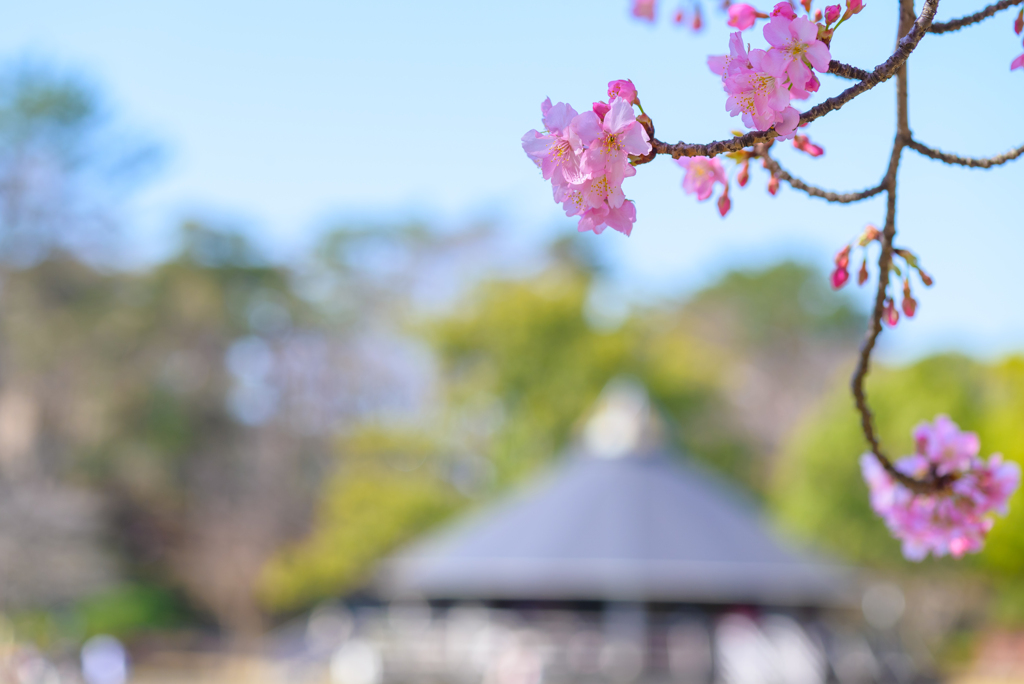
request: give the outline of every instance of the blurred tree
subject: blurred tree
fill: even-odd
[[[54,250],[69,250],[85,258],[109,260],[117,243],[112,239],[126,195],[151,173],[160,157],[156,146],[117,126],[96,92],[81,76],[62,72],[43,64],[24,61],[0,69],[0,256],[5,262],[23,266],[38,262]]]

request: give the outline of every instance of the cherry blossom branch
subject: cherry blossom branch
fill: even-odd
[[[1003,154],[988,158],[975,158],[963,157],[933,149],[911,139],[907,142],[907,146],[927,157],[951,164],[974,168],[989,168],[1003,164],[1018,158],[1024,153],[1024,146],[1018,147]],[[1016,0],[1023,3],[1024,0]]]
[[[852,80],[856,80],[863,81],[871,76],[871,72],[863,69],[832,60],[829,65],[828,73]]]
[[[767,168],[775,178],[786,182],[792,187],[814,197],[818,197],[830,202],[843,203],[857,202],[874,196],[886,190],[885,181],[876,186],[859,192],[847,193],[838,193],[825,190],[809,184],[793,176],[782,168],[768,153],[766,146],[758,145],[755,149],[755,154],[763,159]]]
[[[932,24],[940,0],[925,0],[921,13],[899,41],[896,49],[888,59],[866,75],[864,79],[835,96],[827,99],[803,113],[800,118],[801,123],[806,124],[840,108],[858,96],[891,78],[899,72]],[[651,143],[655,154],[669,155],[675,158],[700,156],[713,157],[771,141],[777,136],[773,128],[766,131],[755,131],[726,140],[702,144],[680,142],[671,144],[652,138]],[[633,164],[647,162],[641,160]]]
[[[908,110],[907,68],[905,64],[899,68],[897,75],[897,130],[887,171],[882,183],[887,195],[887,204],[885,225],[881,235],[881,251],[878,262],[879,278],[868,330],[859,350],[858,361],[851,379],[851,389],[861,420],[861,427],[872,453],[890,476],[912,492],[924,494],[945,490],[953,480],[951,476],[940,476],[933,471],[921,479],[913,478],[898,470],[882,449],[874,425],[873,415],[868,403],[864,383],[870,368],[871,355],[882,331],[882,320],[885,312],[896,227],[897,177],[902,150],[911,143]],[[921,25],[914,21],[912,0],[900,0],[899,36],[901,45],[910,31]]]
[[[970,15],[951,21],[934,24],[929,28],[929,32],[937,34],[945,33],[955,31],[967,26],[980,22],[992,16],[998,12],[1020,4],[1024,3],[1024,0],[1003,0],[993,4],[974,14]]]

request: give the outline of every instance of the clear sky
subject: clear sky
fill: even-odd
[[[727,32],[723,18],[706,4],[709,28],[699,36],[671,25],[665,0],[661,20],[654,27],[629,19],[626,0],[520,0],[515,3],[293,0],[289,2],[38,0],[8,5],[0,22],[0,44],[9,56],[33,55],[81,70],[99,82],[122,117],[167,144],[171,162],[140,199],[140,230],[157,232],[190,211],[214,212],[246,225],[284,254],[303,244],[333,216],[384,220],[416,216],[444,225],[491,217],[529,241],[574,231],[518,143],[523,132],[539,126],[539,102],[547,95],[583,108],[603,96],[607,80],[633,79],[662,140],[706,141],[725,137],[740,123],[726,115],[720,83],[704,66],[707,54],[726,52]],[[916,251],[938,284],[920,296],[919,317],[886,337],[889,358],[906,358],[949,347],[989,355],[1024,348],[1024,279],[1021,274],[1024,161],[987,171],[952,168],[908,152],[901,176],[898,241]],[[722,221],[711,202],[700,204],[679,189],[682,171],[664,157],[642,168],[625,189],[638,206],[638,223],[630,239],[613,232],[578,237],[599,243],[622,289],[639,298],[679,293],[704,284],[730,266],[767,263],[792,254],[827,265],[831,254],[869,223],[883,221],[884,199],[839,208],[783,188],[776,199],[767,196],[763,171],[753,169],[751,186],[733,194],[733,212]],[[911,125],[922,142],[964,155],[988,156],[1024,143],[1024,72],[1007,70],[1022,44],[1012,31],[1013,14],[1007,13],[956,34],[927,37],[911,60]],[[853,190],[876,184],[887,161],[893,126],[894,82],[883,85],[805,130],[827,153],[816,161],[788,148],[778,154],[793,172],[830,189]],[[833,57],[869,69],[891,53],[895,29],[894,3],[868,0],[866,10],[839,31],[833,43]],[[973,12],[985,1],[943,0],[940,19]],[[825,75],[821,95],[836,94],[846,83]],[[760,33],[747,32],[748,41],[761,44]]]

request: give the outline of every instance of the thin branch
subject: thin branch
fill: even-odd
[[[832,60],[829,66],[828,73],[852,80],[856,80],[861,81],[865,80],[871,76],[871,72],[863,69]]]
[[[801,123],[809,123],[833,111],[837,110],[856,97],[893,77],[899,71],[930,27],[940,0],[925,0],[924,7],[908,32],[899,40],[896,50],[886,61],[879,65],[862,80],[836,96],[827,99],[802,114],[800,118]],[[655,153],[670,155],[674,158],[701,156],[711,157],[740,150],[757,144],[771,142],[777,135],[773,128],[766,131],[755,131],[726,140],[702,144],[679,142],[672,145],[653,138],[651,144]]]
[[[951,21],[934,24],[929,28],[929,32],[937,34],[945,33],[955,31],[967,26],[980,22],[992,16],[998,12],[1013,6],[1024,3],[1024,0],[1003,0],[993,4],[976,13]]]
[[[942,152],[926,146],[914,140],[908,140],[907,146],[927,157],[951,164],[974,168],[989,168],[1003,164],[1013,160],[1024,154],[1024,146],[1018,147],[1003,154],[988,158],[969,158]],[[1023,2],[1024,0],[1017,0]]]
[[[774,177],[788,183],[792,187],[814,197],[818,197],[830,202],[843,203],[857,202],[874,196],[885,190],[886,186],[884,181],[876,186],[859,192],[847,193],[838,193],[825,190],[809,184],[791,175],[779,165],[777,161],[770,157],[766,148],[762,151],[758,150],[758,154],[765,162],[766,166]]]

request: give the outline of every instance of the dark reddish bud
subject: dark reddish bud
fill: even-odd
[[[806,12],[810,13],[811,9],[812,0],[800,0],[801,4],[805,10]]]
[[[916,311],[916,300],[911,296],[905,296],[902,301],[902,309],[907,318],[912,318]]]
[[[685,19],[685,15],[682,9],[678,9],[673,18],[674,23],[678,24],[682,24]]]
[[[899,312],[895,309],[894,301],[890,298],[886,298],[883,310],[883,319],[885,323],[892,327],[898,323],[899,317]]]
[[[869,276],[867,265],[867,261],[868,260],[864,259],[858,273],[858,285],[862,285],[868,280]]]
[[[777,178],[772,176],[769,181],[767,189],[769,193],[773,196],[777,194],[779,187],[779,182]]]
[[[744,161],[740,166],[739,171],[737,175],[737,181],[740,187],[745,187],[749,180],[749,161]]]
[[[695,31],[700,31],[703,25],[701,9],[698,5],[695,9],[695,13],[694,18],[692,24],[692,29]]]
[[[1024,8],[1022,8],[1017,17],[1014,24],[1014,29],[1016,34],[1019,35],[1024,31]]]
[[[922,270],[918,269],[919,274],[923,284],[928,287],[932,286],[934,282],[930,275]]]
[[[838,267],[830,274],[830,281],[832,288],[837,290],[843,287],[849,278],[849,271],[844,267]]]
[[[718,209],[722,217],[725,217],[731,207],[731,203],[728,192],[728,187],[727,187],[718,200]]]

